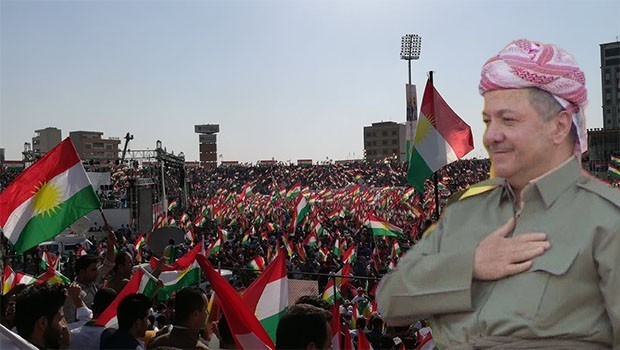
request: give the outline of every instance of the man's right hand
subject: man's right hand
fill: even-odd
[[[473,277],[479,280],[496,280],[526,271],[532,266],[533,259],[541,255],[550,248],[550,244],[545,233],[530,233],[520,234],[515,237],[507,237],[515,228],[516,221],[513,216],[507,223],[500,227],[482,240],[476,248],[475,253]]]

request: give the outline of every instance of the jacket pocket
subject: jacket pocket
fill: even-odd
[[[499,320],[508,317],[514,317],[532,320],[537,318],[541,304],[550,283],[564,278],[577,256],[578,250],[574,247],[565,249],[555,246],[552,250],[547,251],[541,256],[535,259],[532,268],[528,271],[497,281],[486,304],[483,309],[483,313],[491,319]]]
[[[553,248],[534,260],[532,268],[525,275],[531,275],[532,285],[531,291],[525,292],[531,300],[529,304],[531,308],[521,316],[532,319],[536,318],[539,314],[540,306],[550,284],[564,278],[576,259],[579,250],[573,246],[559,246],[556,244]],[[526,303],[525,299],[523,302]]]

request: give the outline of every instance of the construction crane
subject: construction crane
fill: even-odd
[[[124,162],[128,146],[129,141],[134,139],[133,138],[135,137],[128,132],[125,136],[125,142],[123,150],[121,159],[120,164],[123,164]]]

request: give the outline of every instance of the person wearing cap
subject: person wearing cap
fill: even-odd
[[[479,89],[484,99],[483,120],[486,126],[483,141],[492,162],[492,178],[451,196],[439,222],[427,230],[422,240],[407,253],[394,271],[383,278],[377,292],[378,309],[389,325],[404,325],[426,317],[430,319],[435,343],[442,349],[534,349],[538,348],[569,349],[620,348],[620,204],[620,192],[587,174],[581,167],[580,156],[587,148],[584,108],[588,100],[584,75],[571,55],[556,46],[523,39],[512,42],[483,65]]]

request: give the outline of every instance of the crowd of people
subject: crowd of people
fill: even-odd
[[[185,176],[191,185],[185,204],[182,198],[181,176],[177,168],[167,168],[165,173],[166,189],[170,204],[168,216],[161,216],[153,229],[171,224],[187,232],[185,241],[176,243],[172,260],[180,258],[203,239],[212,265],[234,270],[230,282],[238,290],[242,290],[253,282],[257,275],[250,263],[260,256],[268,264],[279,251],[286,253],[289,278],[318,280],[318,291],[323,294],[331,274],[341,272],[344,265],[349,264],[352,277],[342,287],[338,299],[344,330],[351,329],[352,341],[358,342],[358,332],[366,332],[369,341],[378,348],[391,348],[398,345],[391,340],[397,335],[410,346],[420,340],[415,337],[417,330],[425,327],[420,324],[390,331],[389,337],[380,316],[372,309],[376,285],[381,276],[396,265],[400,256],[419,239],[422,233],[435,219],[435,199],[432,180],[428,182],[429,192],[423,195],[408,188],[405,182],[406,165],[389,158],[383,161],[367,161],[309,166],[279,165],[265,167],[255,166],[221,167],[210,171],[200,168],[188,169]],[[66,327],[57,322],[57,315],[46,309],[45,316],[50,322],[47,332],[61,331],[48,339],[20,326],[19,309],[22,285],[3,297],[2,321],[8,328],[15,327],[20,335],[36,344],[82,348],[86,345],[115,348],[117,342],[134,348],[133,339],[145,340],[142,330],[169,329],[171,324],[183,323],[174,316],[180,291],[168,299],[132,297],[125,302],[135,320],[118,323],[125,332],[108,339],[105,332],[84,320],[95,320],[127,283],[132,273],[132,266],[140,262],[148,262],[152,255],[148,247],[137,242],[140,236],[147,238],[149,233],[134,231],[127,225],[116,229],[116,233],[103,241],[91,236],[92,244],[82,251],[84,256],[72,255],[58,271],[74,280],[66,289],[61,310]],[[461,160],[443,169],[439,174],[440,205],[444,205],[449,195],[489,176],[489,160]],[[106,192],[106,198],[126,196],[131,178],[150,176],[156,183],[161,173],[146,167],[139,169],[122,167],[112,172],[111,192]],[[369,213],[403,229],[403,234],[396,237],[375,237],[367,222]],[[36,305],[37,293],[57,296],[59,287],[47,287],[43,284],[26,288],[34,295],[28,305]],[[309,213],[299,224],[291,226],[296,217],[295,206],[302,197],[308,202]],[[215,324],[211,327],[221,346],[234,345],[232,339],[221,338],[225,332]],[[210,333],[190,337],[199,349],[199,343],[209,344]],[[40,266],[40,250],[31,254],[31,265]],[[329,310],[329,303],[314,295],[319,307]],[[183,337],[187,335],[173,327],[169,338]],[[169,346],[169,340],[152,343],[158,346]],[[143,319],[135,315],[146,317],[147,322],[136,324]],[[299,311],[291,307],[291,316]],[[346,250],[355,253],[344,257]],[[34,313],[30,322],[40,314]],[[91,343],[95,337],[100,344]],[[57,345],[64,340],[70,343]]]
[[[186,231],[186,240],[175,245],[173,260],[180,258],[203,239],[213,265],[234,271],[229,281],[238,291],[247,288],[257,276],[251,265],[258,257],[269,263],[280,250],[286,252],[289,278],[317,280],[319,293],[325,291],[331,275],[341,273],[348,263],[352,277],[340,291],[339,300],[344,342],[344,330],[351,331],[351,341],[358,344],[361,331],[376,350],[419,346],[430,332],[423,319],[403,327],[386,328],[373,303],[379,279],[398,264],[399,259],[420,239],[424,231],[437,220],[433,178],[427,180],[427,193],[419,193],[406,186],[406,165],[389,158],[382,161],[364,161],[308,166],[289,165],[220,167],[210,171],[200,168],[188,169],[182,176],[178,168],[166,168],[165,177],[169,206],[168,216],[160,215],[153,230],[170,224]],[[148,262],[152,255],[149,246],[138,244],[139,237],[148,238],[148,234],[123,225],[117,229],[112,242],[91,237],[92,244],[85,249],[86,256],[70,255],[60,271],[75,281],[66,288],[62,315],[67,325],[53,328],[62,332],[51,338],[25,337],[35,343],[50,342],[55,347],[63,338],[69,343],[57,345],[72,348],[132,346],[149,343],[157,332],[165,334],[167,340],[156,341],[150,346],[171,346],[170,338],[191,341],[187,348],[201,348],[217,337],[220,348],[234,345],[233,339],[225,339],[227,325],[213,321],[209,333],[187,334],[171,326],[174,322],[188,324],[174,317],[175,307],[201,310],[202,306],[174,306],[180,291],[168,299],[134,297],[125,303],[134,318],[123,326],[125,331],[109,339],[106,331],[82,321],[96,319],[123,288],[131,276],[132,266],[140,262]],[[451,195],[489,177],[490,161],[473,159],[457,161],[441,169],[438,173],[439,208],[443,208]],[[137,169],[121,167],[112,172],[110,189],[102,199],[125,198],[132,178],[148,176],[159,183],[161,173],[147,166]],[[392,237],[376,237],[368,224],[368,215],[373,215],[402,229],[403,234]],[[3,297],[3,325],[16,327],[18,320],[15,313],[20,287]],[[330,305],[315,295],[314,307],[322,308],[324,313],[306,306],[290,308],[291,327],[298,327],[294,316],[298,313],[325,315]],[[298,225],[292,225],[298,213],[294,210],[301,197],[308,201],[309,213]],[[40,252],[35,248],[30,260],[33,266],[40,266]],[[4,172],[2,178],[7,183],[20,172]],[[58,293],[57,289],[40,284],[41,293]],[[109,246],[117,247],[116,258],[108,258]],[[191,186],[184,197],[184,175]],[[142,329],[151,331],[145,339]],[[343,253],[348,250],[354,252],[353,257]],[[311,341],[331,341],[331,337]],[[53,322],[56,316],[45,315]],[[200,317],[193,322],[199,325]],[[34,334],[28,331],[19,334]]]

